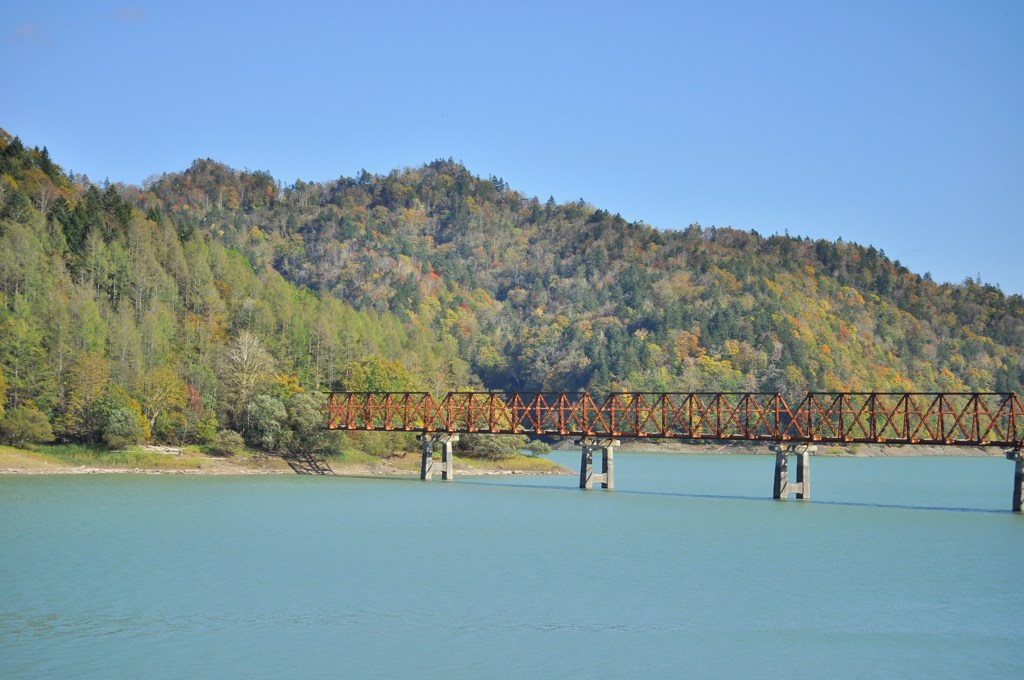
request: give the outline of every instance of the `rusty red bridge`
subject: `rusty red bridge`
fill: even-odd
[[[435,446],[441,445],[442,478],[453,478],[452,444],[460,434],[517,434],[576,438],[582,447],[580,487],[589,488],[598,481],[603,488],[614,489],[613,449],[621,438],[638,438],[713,441],[764,441],[776,451],[774,498],[809,498],[809,457],[819,443],[1002,447],[1015,465],[1013,511],[1020,511],[1024,497],[1024,467],[1021,452],[1024,441],[1024,407],[1016,393],[923,393],[809,392],[793,409],[780,393],[614,393],[599,401],[584,392],[451,392],[440,398],[426,392],[332,392],[327,399],[327,427],[333,430],[419,432],[423,443],[422,479],[431,479]],[[800,456],[794,482],[788,479],[788,455]],[[602,473],[593,473],[593,453],[602,453]]]

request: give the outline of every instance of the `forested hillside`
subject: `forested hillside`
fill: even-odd
[[[693,226],[679,233],[628,222],[582,202],[559,205],[520,195],[498,179],[479,179],[451,160],[375,176],[278,188],[271,177],[258,173],[238,173],[209,160],[196,162],[187,172],[162,176],[134,198],[139,209],[161,212],[187,231],[208,234],[243,253],[259,268],[271,268],[298,284],[349,302],[353,307],[394,313],[407,323],[422,324],[458,341],[458,352],[488,387],[530,389],[759,389],[797,393],[810,389],[895,390],[1019,389],[1024,376],[1021,355],[1024,300],[973,282],[941,286],[904,268],[873,247]]]
[[[387,311],[360,309],[330,295],[322,296],[290,283],[270,266],[253,262],[214,233],[196,230],[169,210],[139,207],[141,192],[69,178],[42,149],[25,149],[18,140],[0,132],[0,384],[7,421],[44,415],[59,440],[119,444],[150,439],[176,443],[207,442],[221,429],[243,433],[251,444],[270,449],[311,444],[287,438],[320,422],[321,387],[344,385],[360,389],[442,388],[472,380],[454,339],[437,335],[429,325],[413,323]]]
[[[6,409],[38,409],[61,439],[99,441],[118,418],[135,417],[144,439],[202,442],[228,427],[260,445],[279,446],[282,432],[314,409],[319,388],[445,390],[458,387],[589,390],[768,390],[793,395],[808,390],[1020,390],[1024,379],[1024,300],[976,282],[940,285],[905,268],[872,247],[694,226],[677,233],[629,222],[582,202],[559,205],[520,195],[497,178],[481,179],[451,160],[391,173],[284,187],[264,172],[240,172],[206,159],[138,187],[69,178],[44,149],[29,149],[5,132],[0,137],[0,357]]]

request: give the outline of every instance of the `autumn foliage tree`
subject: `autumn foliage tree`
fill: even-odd
[[[578,201],[561,204],[521,195],[498,178],[479,178],[451,159],[388,173],[283,185],[263,171],[237,171],[207,158],[136,187],[68,175],[42,150],[0,130],[0,409],[36,408],[61,441],[101,442],[114,421],[131,438],[179,443],[207,442],[230,429],[275,450],[318,445],[308,427],[323,389],[446,392],[456,386],[502,390],[764,390],[796,398],[808,390],[1021,390],[1024,377],[1024,299],[975,280],[943,285],[909,270],[874,247],[695,225],[666,232]],[[385,453],[409,445],[403,435],[348,440],[346,444]]]

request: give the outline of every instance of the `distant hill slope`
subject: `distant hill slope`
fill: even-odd
[[[677,233],[630,222],[581,202],[560,205],[523,196],[495,178],[481,179],[450,160],[376,176],[368,174],[321,184],[298,183],[281,189],[264,173],[240,173],[208,160],[155,181],[136,201],[140,209],[161,211],[184,228],[210,234],[295,283],[342,298],[358,309],[387,311],[457,339],[459,354],[488,387],[532,389],[757,389],[795,393],[810,389],[889,390],[1017,390],[1024,381],[1024,299],[975,282],[944,286],[911,272],[872,247],[694,226]]]
[[[0,130],[0,385],[7,410],[28,404],[42,410],[63,440],[103,439],[113,411],[137,413],[147,436],[166,441],[199,440],[226,426],[277,447],[270,423],[299,422],[298,395],[322,388],[443,390],[460,387],[586,390],[768,390],[793,395],[808,390],[1020,390],[1024,379],[1024,299],[975,282],[941,286],[906,269],[872,247],[695,226],[676,233],[636,224],[583,203],[556,204],[521,195],[496,178],[480,179],[450,160],[389,173],[282,187],[268,173],[239,171],[202,159],[183,172],[166,174],[141,187],[97,184],[69,176],[41,149],[29,149]]]

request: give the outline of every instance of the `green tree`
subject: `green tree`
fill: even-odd
[[[551,447],[546,443],[539,440],[530,440],[524,448],[533,456],[541,456],[548,455],[551,451]]]
[[[229,429],[225,429],[217,432],[205,449],[212,455],[227,457],[232,457],[240,455],[245,451],[245,442],[243,438],[239,433]]]
[[[3,441],[16,447],[53,441],[54,437],[49,421],[44,413],[31,407],[20,406],[7,411],[0,419],[0,437]]]
[[[284,453],[325,453],[333,448],[332,435],[324,430],[325,417],[323,400],[304,392],[299,392],[290,396],[285,403],[287,413],[285,430],[282,434],[279,447]]]
[[[349,366],[348,375],[344,381],[344,388],[349,391],[357,392],[368,391],[382,391],[387,392],[411,390],[417,382],[409,371],[398,361],[384,359],[378,356],[370,356],[353,363]]]
[[[179,443],[197,443],[201,444],[209,442],[217,435],[217,421],[215,412],[205,401],[196,388],[191,385],[186,385],[186,402],[182,414],[181,427],[176,431]]]
[[[512,457],[520,453],[530,443],[526,435],[482,435],[468,434],[462,436],[457,445],[463,455],[480,457],[495,460]]]
[[[224,400],[230,420],[241,432],[246,433],[252,429],[248,414],[248,406],[255,397],[270,388],[274,372],[275,361],[262,342],[256,335],[248,331],[242,331],[223,351],[219,371],[219,377],[224,393]]]
[[[143,416],[139,403],[134,399],[120,386],[113,384],[108,389],[105,395],[94,403],[89,413],[89,422],[97,422],[102,424],[99,440],[106,441],[106,433],[111,422],[111,415],[116,411],[132,412],[136,426],[121,425],[128,420],[123,414],[116,417],[117,425],[129,436],[137,436],[135,443],[149,440],[151,436],[148,420]]]
[[[0,297],[0,306],[15,308],[21,298],[36,296],[40,294],[41,274],[45,269],[44,263],[45,259],[43,247],[38,234],[41,220],[36,216],[31,226],[14,223],[6,223],[0,226]]]
[[[140,420],[140,415],[136,410],[129,408],[116,408],[109,412],[103,431],[103,439],[111,448],[120,449],[135,445],[141,442],[144,436],[144,428]]]
[[[106,358],[93,352],[87,352],[76,356],[68,371],[64,387],[65,397],[62,403],[61,412],[56,421],[57,432],[61,437],[82,441],[99,441],[102,437],[103,429],[107,420],[108,413],[99,407],[102,399],[107,395],[110,384],[110,366]]]
[[[275,451],[281,442],[282,434],[285,430],[287,419],[287,412],[285,406],[277,399],[266,394],[257,396],[246,406],[246,420],[248,427],[244,434],[247,442],[266,451]]]
[[[138,389],[142,411],[152,428],[161,416],[176,421],[183,418],[183,411],[185,407],[187,394],[185,384],[172,369],[166,366],[160,366],[151,369],[144,374],[139,382]]]
[[[8,404],[14,408],[28,401],[39,401],[47,396],[47,379],[49,372],[45,360],[46,356],[42,333],[26,309],[4,319],[5,314],[0,309],[0,366],[5,372]]]

